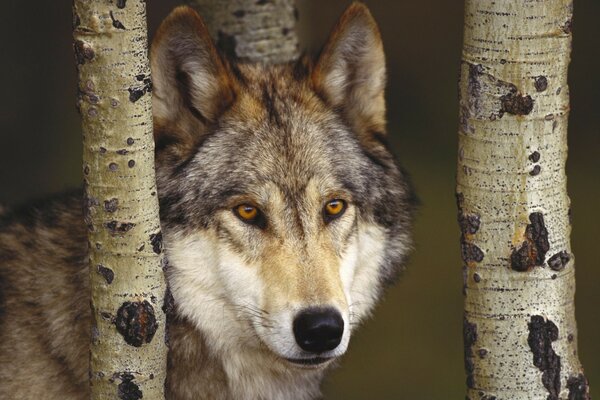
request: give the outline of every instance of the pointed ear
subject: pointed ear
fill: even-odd
[[[334,107],[340,108],[348,120],[359,135],[367,135],[373,132],[383,133],[385,129],[385,104],[384,93],[386,78],[385,58],[380,34],[377,25],[365,4],[355,2],[343,14],[332,32],[317,62],[312,75],[312,82],[317,91]]]
[[[153,111],[155,123],[155,138],[158,149],[174,142],[182,149],[193,147],[201,138],[208,124],[216,120],[219,116],[235,99],[235,83],[224,60],[219,55],[211,39],[206,26],[201,17],[191,7],[181,6],[173,10],[160,26],[153,40],[150,59],[153,78]]]

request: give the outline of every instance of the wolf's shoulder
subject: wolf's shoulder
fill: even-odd
[[[70,389],[74,393],[82,392],[80,398],[84,398],[89,337],[88,262],[88,246],[82,208],[82,191],[78,190],[21,205],[4,211],[0,216],[0,393],[8,393],[10,398],[57,398],[58,389],[52,387],[44,380],[47,376],[62,377],[56,386],[64,392]]]
[[[82,207],[82,190],[76,190],[23,204],[4,211],[0,216],[0,277],[5,299],[8,291],[12,292],[21,291],[25,293],[34,289],[52,289],[51,284],[75,273],[83,267],[87,261],[87,242]]]
[[[0,217],[0,284],[2,295],[3,309],[7,309],[7,302],[19,301],[25,304],[34,304],[42,306],[41,302],[57,293],[64,293],[64,284],[69,281],[69,290],[81,290],[85,284],[79,277],[87,262],[87,243],[82,208],[82,190],[77,190],[34,201],[4,210]]]

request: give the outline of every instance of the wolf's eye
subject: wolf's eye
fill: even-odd
[[[329,222],[334,219],[338,218],[343,215],[346,209],[347,205],[345,201],[340,199],[336,199],[328,201],[324,207],[323,213],[325,222]]]
[[[243,204],[236,206],[233,210],[234,213],[239,219],[248,224],[255,225],[262,227],[264,220],[262,214],[258,208],[254,206],[247,204]]]

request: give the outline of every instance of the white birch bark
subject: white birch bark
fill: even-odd
[[[460,86],[460,120],[457,192],[465,282],[465,363],[467,371],[468,398],[492,400],[547,399],[589,400],[589,391],[577,353],[577,333],[574,310],[575,275],[574,260],[569,241],[571,227],[569,215],[570,202],[566,191],[567,125],[569,106],[567,71],[570,58],[573,4],[571,0],[466,0],[464,42]]]
[[[212,36],[220,49],[229,55],[242,61],[269,63],[282,63],[295,60],[298,56],[298,42],[295,26],[298,16],[298,12],[294,4],[294,0],[230,0],[226,1],[212,0],[188,0],[187,2],[195,8],[205,20]]]
[[[88,227],[92,320],[92,340],[90,350],[90,382],[92,399],[117,399],[128,400],[164,398],[164,385],[166,374],[165,316],[162,307],[166,288],[162,268],[162,247],[154,169],[154,148],[152,128],[150,71],[147,55],[146,2],[142,0],[74,0],[73,14],[74,30],[74,45],[79,76],[79,107],[83,123],[84,149],[83,153],[86,223]]]

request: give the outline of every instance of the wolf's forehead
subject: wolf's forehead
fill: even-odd
[[[303,197],[310,182],[321,193],[343,190],[349,180],[359,181],[362,156],[357,139],[334,110],[330,109],[312,90],[307,82],[294,76],[285,66],[272,68],[246,67],[244,85],[235,103],[219,122],[218,127],[202,146],[189,173],[202,177],[200,185],[230,194],[269,192],[263,189],[275,184],[286,197]]]

